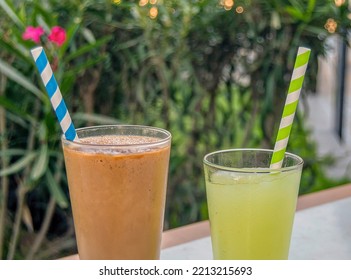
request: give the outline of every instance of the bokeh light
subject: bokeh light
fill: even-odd
[[[334,0],[336,6],[340,7],[341,6],[345,3],[345,0]]]
[[[329,33],[335,33],[335,32],[337,28],[337,23],[334,19],[330,18],[329,18],[325,24],[324,27]]]
[[[112,0],[112,2],[116,5],[117,5],[121,4],[121,0]]]
[[[242,6],[238,6],[236,9],[236,11],[239,15],[240,14],[244,12],[244,8]]]
[[[148,0],[140,0],[139,2],[139,6],[144,6],[148,4]]]
[[[220,2],[220,6],[221,4],[226,11],[227,9],[227,11],[232,9],[234,5],[234,0],[221,0]]]
[[[153,6],[155,7],[150,8],[149,15],[151,19],[155,19],[158,15],[158,11],[157,7]]]

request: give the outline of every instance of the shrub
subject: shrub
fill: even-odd
[[[274,1],[245,0],[229,1],[204,0],[180,1],[126,1],[35,0],[31,1],[1,1],[1,16],[0,92],[1,181],[0,252],[3,258],[54,258],[75,250],[68,194],[59,139],[60,129],[28,51],[36,42],[22,39],[27,26],[42,27],[44,32],[40,39],[46,50],[76,126],[120,122],[159,126],[170,130],[173,136],[165,229],[208,218],[202,170],[202,158],[208,151],[233,147],[272,147],[298,46],[303,45],[313,49],[303,90],[305,94],[315,90],[318,57],[324,55],[328,47],[325,42],[334,32],[346,36],[344,30],[349,24],[347,4],[336,6],[333,1]],[[294,125],[288,149],[302,156],[306,161],[301,186],[301,194],[336,184],[325,177],[322,167],[327,161],[317,158],[316,147],[304,125],[303,116],[299,115]],[[66,29],[66,41],[55,44],[48,37],[54,25]]]

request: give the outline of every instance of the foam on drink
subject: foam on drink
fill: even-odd
[[[158,138],[152,137],[141,136],[121,135],[105,135],[103,136],[98,136],[81,138],[80,141],[82,143],[96,145],[139,145],[158,142],[159,140]]]

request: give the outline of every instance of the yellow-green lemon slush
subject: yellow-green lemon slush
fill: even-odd
[[[215,259],[288,259],[290,241],[303,163],[302,158],[286,152],[282,168],[274,170],[269,168],[272,151],[268,150],[244,149],[219,151],[206,155],[204,159],[207,199],[208,204],[213,254]]]

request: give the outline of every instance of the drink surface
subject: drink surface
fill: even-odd
[[[159,259],[160,242],[163,223],[170,145],[165,147],[139,150],[135,153],[130,151],[123,153],[105,150],[91,150],[88,145],[86,152],[83,144],[78,150],[64,144],[64,154],[77,238],[80,259]],[[130,137],[118,136],[80,138],[80,142],[104,145],[120,144],[138,144],[156,142],[158,138],[136,136]]]
[[[292,226],[295,211],[301,171],[297,170],[287,173],[269,173],[257,174],[239,173],[240,175],[224,171],[218,171],[210,176],[207,170],[206,179],[206,185],[213,251],[215,259],[287,259],[288,257]]]
[[[101,145],[132,145],[143,144],[154,143],[160,140],[159,139],[154,137],[139,136],[123,135],[116,136],[114,135],[103,135],[105,136],[100,136],[86,137],[79,140],[81,142],[86,144]]]

